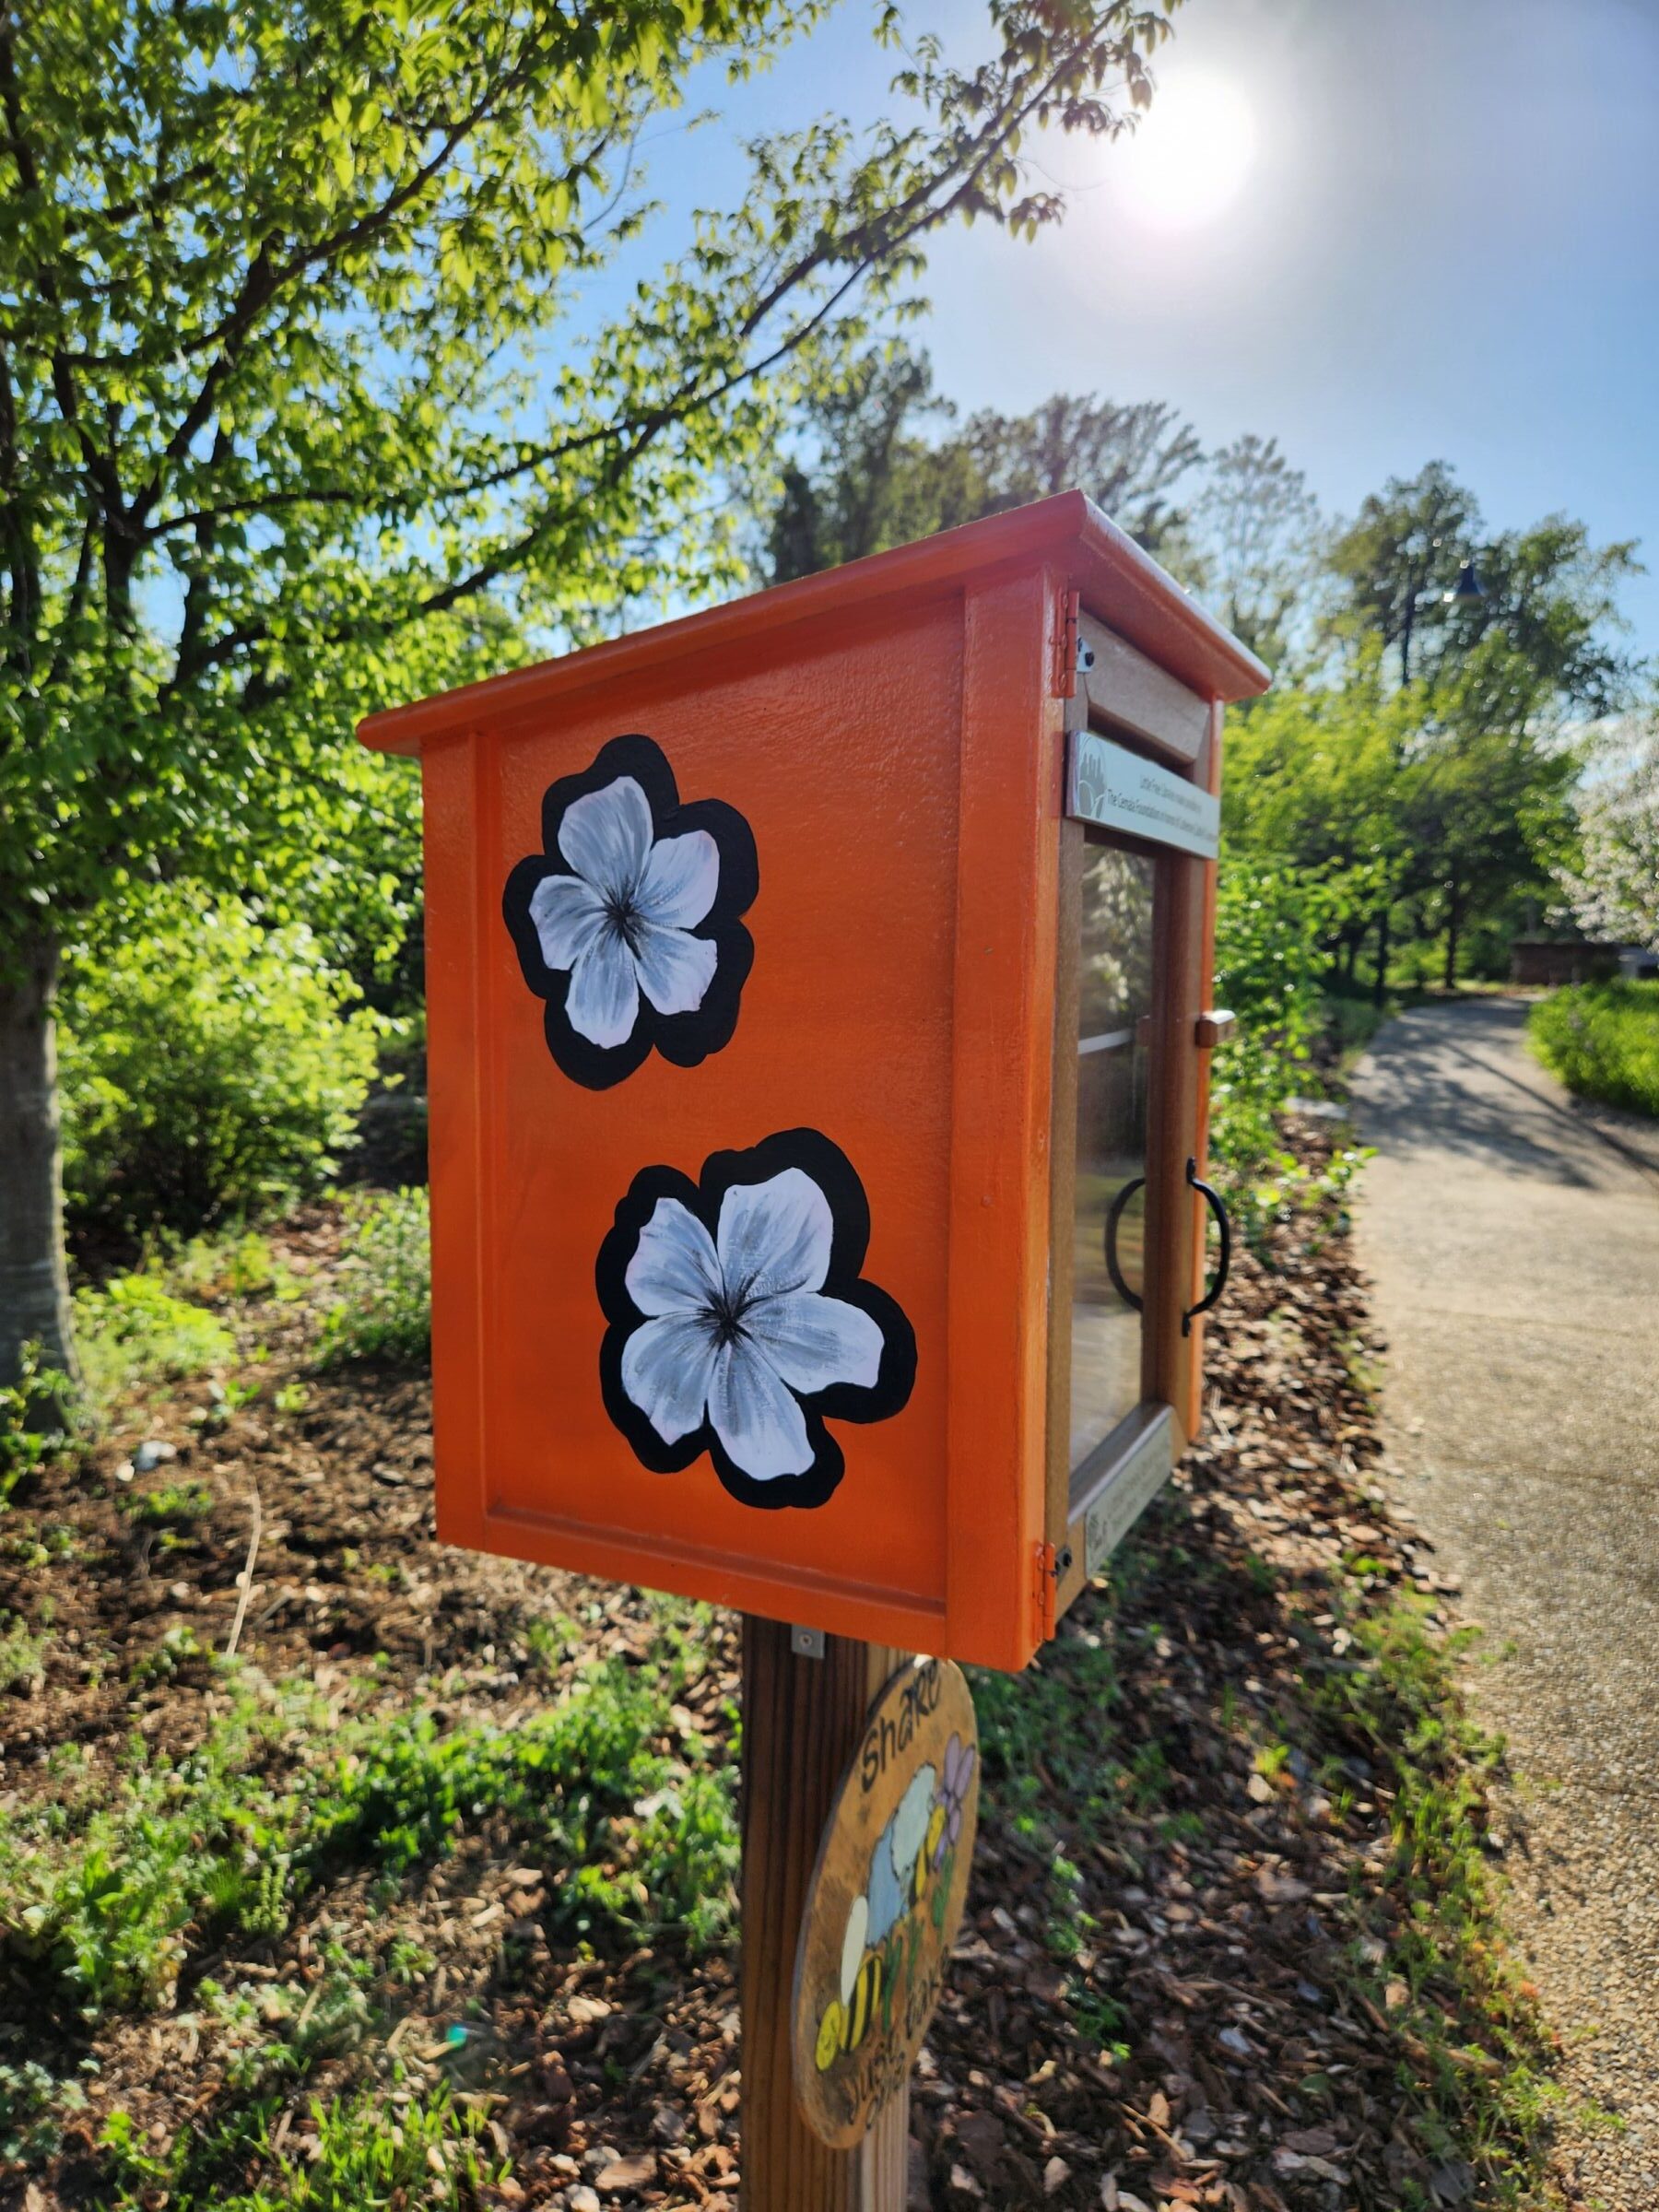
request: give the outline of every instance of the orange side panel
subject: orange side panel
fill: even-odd
[[[427,775],[440,1534],[912,1648],[945,1648],[947,1606],[948,1273],[963,606],[952,595],[877,629],[824,624],[806,651],[710,654],[653,682],[607,686],[429,748]],[[820,1131],[843,1151],[864,1183],[872,1226],[864,1276],[898,1300],[917,1338],[916,1381],[904,1410],[882,1421],[837,1427],[847,1471],[821,1507],[762,1512],[726,1494],[705,1457],[675,1475],[647,1469],[608,1416],[597,1385],[604,1319],[594,1268],[618,1206],[641,1169],[661,1164],[696,1177],[708,1156],[802,1126]],[[539,848],[541,799],[550,782],[586,768],[607,740],[632,731],[650,735],[670,759],[683,803],[716,797],[745,815],[759,857],[759,894],[746,918],[756,950],[732,1041],[688,1070],[654,1054],[614,1088],[588,1090],[555,1066],[500,913],[501,888],[513,864]],[[995,1221],[1010,1249],[987,1254],[1002,1311],[1030,1255],[1021,1204]]]

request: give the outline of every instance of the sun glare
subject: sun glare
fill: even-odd
[[[1257,149],[1257,123],[1249,103],[1232,85],[1211,76],[1175,77],[1156,95],[1151,109],[1134,135],[1112,149],[1110,172],[1128,209],[1156,228],[1188,229],[1222,215],[1237,199],[1253,166]]]

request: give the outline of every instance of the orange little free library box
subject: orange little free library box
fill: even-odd
[[[367,745],[420,756],[424,779],[438,1531],[442,1539],[730,1605],[792,1624],[1018,1669],[1162,1480],[1195,1421],[1206,1264],[1203,1162],[1208,1050],[1229,1024],[1208,1001],[1222,703],[1265,688],[1266,671],[1081,495],[1069,493],[830,572],[368,720]]]

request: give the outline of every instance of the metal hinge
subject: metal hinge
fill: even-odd
[[[1075,695],[1079,660],[1080,591],[1071,590],[1065,594],[1062,623],[1055,641],[1055,663],[1053,674],[1053,691],[1055,698],[1069,699]]]
[[[1034,1547],[1034,1586],[1040,1641],[1046,1642],[1055,1632],[1057,1622],[1057,1593],[1059,1582],[1071,1568],[1073,1558],[1070,1545],[1063,1547],[1057,1551],[1053,1542],[1041,1541]]]

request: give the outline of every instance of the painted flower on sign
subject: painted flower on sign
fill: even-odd
[[[564,1073],[590,1088],[605,1088],[634,1072],[653,1047],[676,1065],[692,1066],[730,1041],[753,956],[752,939],[739,920],[759,892],[753,836],[740,814],[717,800],[681,806],[672,770],[659,747],[647,736],[627,735],[609,741],[588,770],[552,784],[543,803],[543,853],[519,863],[509,877],[502,907],[528,987],[546,1002],[544,1025],[548,1049]]]
[[[681,1471],[706,1450],[725,1488],[746,1504],[818,1506],[828,1499],[843,1475],[844,1457],[827,1420],[876,1421],[900,1410],[908,1400],[915,1369],[914,1334],[893,1299],[860,1277],[870,1229],[864,1190],[843,1153],[818,1132],[799,1129],[772,1136],[748,1151],[713,1155],[698,1182],[666,1166],[637,1175],[600,1253],[595,1276],[608,1326],[600,1359],[606,1407],[643,1464],[660,1472]]]
[[[977,1747],[953,1732],[947,1746],[938,1796],[939,1818],[933,1856],[935,1866],[959,1840],[968,1794],[977,1758]]]

